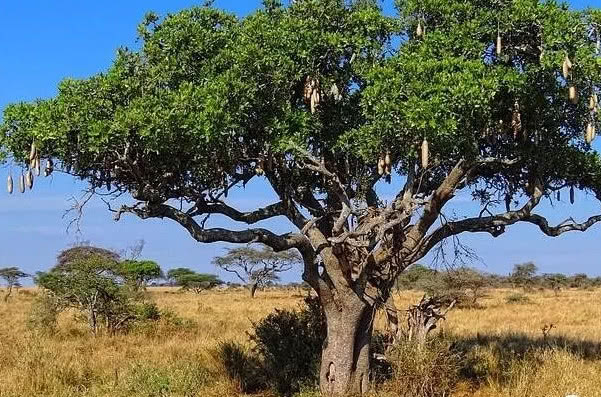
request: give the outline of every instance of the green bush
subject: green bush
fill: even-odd
[[[255,356],[239,343],[229,341],[221,343],[217,349],[217,355],[219,360],[223,365],[229,378],[237,384],[239,392],[244,393],[254,393],[266,388],[267,384],[264,378],[264,370],[261,362]]]
[[[532,302],[528,296],[522,294],[516,293],[515,293],[508,295],[505,299],[506,303],[511,304],[528,304],[532,303]]]
[[[161,312],[155,302],[144,302],[136,306],[136,316],[139,321],[158,321],[161,317]]]
[[[308,390],[317,385],[319,377],[319,367],[322,347],[325,336],[325,319],[317,298],[307,297],[305,301],[305,306],[299,310],[276,310],[265,318],[253,324],[253,330],[249,336],[254,345],[252,350],[246,351],[243,346],[232,342],[223,343],[219,348],[218,355],[230,378],[239,383],[241,391],[247,393],[268,387],[281,395],[290,396],[303,390]]]
[[[56,333],[57,321],[58,316],[61,310],[56,301],[46,294],[43,293],[36,297],[33,303],[27,319],[27,325],[30,330],[51,334]]]
[[[271,387],[281,395],[291,395],[301,390],[301,388],[317,384],[319,377],[319,367],[322,347],[326,332],[325,325],[325,317],[322,312],[318,298],[305,298],[305,307],[300,310],[277,310],[253,326],[253,331],[250,337],[255,344],[254,352],[259,356]]]

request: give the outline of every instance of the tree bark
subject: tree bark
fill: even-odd
[[[326,307],[327,337],[322,350],[322,357],[320,375],[320,388],[323,396],[330,396],[362,395],[366,393],[369,385],[370,365],[370,344],[372,335],[374,308],[364,303],[363,307],[338,310]]]
[[[258,287],[258,285],[257,283],[253,283],[249,286],[250,296],[252,298],[254,298]]]

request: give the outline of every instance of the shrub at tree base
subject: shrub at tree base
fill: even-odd
[[[441,336],[438,336],[429,340],[424,347],[409,341],[402,341],[396,344],[389,355],[393,370],[393,378],[382,386],[383,396],[418,397],[439,397],[448,396],[458,382],[462,364],[460,354],[452,350],[450,341]]]
[[[299,310],[276,310],[265,318],[254,324],[250,339],[256,345],[248,352],[240,345],[229,342],[221,345],[217,354],[232,379],[239,383],[242,392],[250,393],[262,387],[270,387],[280,395],[289,396],[306,388],[316,387],[319,379],[319,366],[322,346],[325,336],[325,318],[322,312],[317,298],[305,298],[305,307]]]

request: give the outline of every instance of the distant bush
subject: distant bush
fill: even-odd
[[[528,304],[532,303],[531,299],[527,296],[522,294],[516,293],[508,295],[505,299],[505,302],[509,304]]]
[[[137,319],[141,321],[158,321],[161,317],[161,312],[155,302],[144,302],[137,305],[135,309]]]
[[[55,300],[48,295],[44,293],[37,296],[31,307],[27,321],[27,325],[30,330],[51,334],[56,333],[57,323],[57,319],[61,309]]]

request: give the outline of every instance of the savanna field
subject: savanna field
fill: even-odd
[[[217,353],[221,342],[236,341],[251,348],[248,335],[254,324],[277,308],[299,309],[307,292],[283,289],[260,291],[252,301],[245,290],[208,291],[201,294],[181,293],[175,288],[148,288],[148,298],[156,302],[163,314],[159,321],[137,327],[124,334],[93,336],[74,313],[61,313],[56,334],[45,334],[28,327],[31,307],[37,293],[36,289],[21,289],[9,302],[0,304],[0,396],[241,396],[240,384],[229,376]],[[601,396],[601,290],[564,290],[557,297],[552,291],[534,291],[526,294],[526,302],[510,303],[506,299],[516,291],[499,289],[490,291],[481,301],[482,309],[452,309],[440,330],[450,349],[460,351],[460,365],[452,396],[530,396],[534,397],[563,396],[571,393],[583,396]],[[417,291],[398,294],[396,302],[400,309],[418,301],[421,295]],[[395,382],[402,382],[393,378],[376,386],[375,396],[393,396]],[[376,318],[376,330],[385,328],[384,317]],[[554,326],[545,337],[541,328],[550,324]],[[318,395],[313,390],[300,392],[304,396]],[[261,391],[257,395],[272,396],[273,392]]]

